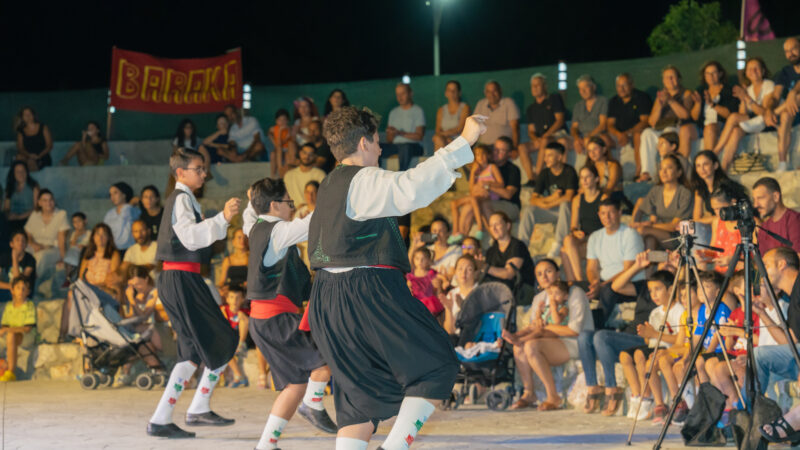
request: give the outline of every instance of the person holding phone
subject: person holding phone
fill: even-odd
[[[60,165],[68,165],[70,160],[76,156],[80,166],[93,165],[102,165],[109,157],[109,147],[100,129],[99,123],[94,121],[89,121],[86,127],[82,132],[81,140],[73,144],[65,156],[60,162]]]

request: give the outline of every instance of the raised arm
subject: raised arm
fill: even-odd
[[[225,205],[224,211],[211,218],[196,223],[194,209],[189,195],[179,195],[175,200],[172,221],[172,225],[179,240],[188,250],[193,251],[207,247],[218,240],[225,239],[229,222],[234,215],[238,213],[240,200],[236,198],[229,199]]]

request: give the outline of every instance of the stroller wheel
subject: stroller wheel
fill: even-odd
[[[92,390],[96,389],[99,384],[99,377],[93,373],[89,373],[81,377],[80,381],[82,389],[88,390]]]
[[[160,373],[156,373],[152,375],[153,381],[154,386],[162,387],[166,387],[167,378],[164,374]]]
[[[154,385],[154,378],[151,374],[147,373],[143,373],[138,375],[135,381],[136,386],[141,390],[150,390]]]
[[[487,396],[486,401],[488,408],[494,411],[498,411],[507,409],[511,403],[511,397],[505,389],[499,389],[491,391]]]
[[[107,374],[101,373],[98,376],[98,378],[99,386],[106,387],[106,388],[112,386],[114,380],[113,376]]]

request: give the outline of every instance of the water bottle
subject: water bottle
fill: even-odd
[[[126,157],[124,152],[121,152],[119,156],[120,165],[127,166],[128,164],[128,160]]]

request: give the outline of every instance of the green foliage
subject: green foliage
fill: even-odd
[[[672,5],[663,22],[654,28],[647,41],[652,53],[656,56],[680,52],[688,52],[710,48],[733,42],[738,38],[738,30],[729,22],[720,22],[720,3],[712,2],[702,5],[695,0],[682,0],[676,5]]]

